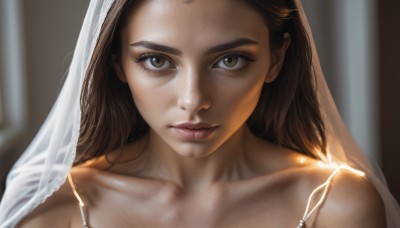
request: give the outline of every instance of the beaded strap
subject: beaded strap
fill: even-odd
[[[308,199],[307,206],[304,214],[302,218],[297,226],[297,228],[302,228],[306,227],[306,222],[313,212],[315,212],[322,204],[326,198],[328,190],[331,185],[333,178],[342,170],[346,170],[351,172],[356,175],[361,176],[365,176],[365,173],[359,170],[357,170],[347,165],[334,165],[335,169],[325,182],[314,189],[312,193],[310,195]],[[311,202],[315,195],[318,191],[323,191],[323,193],[316,205],[310,210],[309,210]]]
[[[82,227],[85,228],[90,228],[87,222],[85,211],[86,211],[86,207],[83,201],[78,193],[76,189],[76,187],[72,179],[71,173],[68,173],[68,180],[71,187],[73,191],[73,193],[76,199],[78,200],[79,204],[80,214],[82,219],[83,225]]]

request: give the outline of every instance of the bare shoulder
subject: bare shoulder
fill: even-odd
[[[74,227],[74,224],[83,224],[80,220],[79,207],[78,202],[74,195],[71,187],[67,179],[55,193],[54,193],[43,203],[36,208],[21,221],[18,226],[23,228],[26,227],[32,228],[39,227],[37,228],[48,227]],[[74,177],[81,178],[86,178],[87,175],[83,175],[82,172],[73,169]]]
[[[308,227],[360,227],[367,228],[386,227],[386,217],[384,205],[381,196],[367,178],[356,174],[345,169],[341,169],[333,178],[331,183],[325,200],[319,209],[312,214],[307,222]],[[334,172],[335,168],[325,165],[320,161],[298,153],[294,151],[274,145],[266,144],[265,148],[272,152],[264,154],[261,151],[257,156],[256,164],[261,163],[256,167],[273,167],[273,170],[260,170],[266,173],[270,176],[270,173],[284,173],[287,177],[279,179],[286,181],[286,185],[292,189],[291,193],[296,197],[293,203],[301,208],[304,206],[304,210],[307,204],[307,200],[312,192],[319,186],[323,184]],[[311,210],[322,196],[320,191],[311,202],[310,208]]]
[[[314,212],[310,218],[313,227],[361,227],[365,228],[386,227],[386,218],[385,209],[382,198],[375,188],[367,178],[356,174],[345,169],[341,169],[333,178],[325,201],[321,206],[319,211]],[[292,185],[296,190],[292,193],[296,195],[298,204],[305,206],[308,198],[314,189],[325,182],[334,171],[334,168],[322,164],[322,162],[300,154],[291,150],[270,145],[271,148],[279,153],[269,153],[265,160],[272,161],[280,166],[275,167],[275,170],[283,170],[291,176],[288,185]],[[312,201],[311,208],[316,204],[321,194],[316,194],[316,200]],[[263,159],[258,159],[258,161],[263,161]]]
[[[386,227],[385,211],[383,202],[379,194],[373,185],[364,177],[355,174],[347,170],[342,169],[333,179],[326,199],[319,212],[314,215],[314,223],[315,227],[356,227],[371,228]]]
[[[265,143],[265,145],[260,142],[257,146],[262,149],[254,156],[252,167],[257,167],[257,171],[267,184],[265,189],[270,189],[277,185],[279,190],[279,195],[273,196],[276,198],[283,194],[282,202],[286,202],[278,207],[285,209],[285,213],[289,212],[294,215],[293,221],[299,221],[306,209],[308,199],[312,192],[319,186],[325,183],[337,168],[326,165],[319,161],[286,148],[280,147],[276,145]],[[366,228],[371,227],[386,227],[386,216],[383,202],[380,195],[372,184],[366,178],[344,169],[341,169],[332,179],[325,199],[320,207],[314,211],[306,222],[307,227],[360,227]],[[318,191],[311,201],[309,212],[317,204],[322,195],[322,191]],[[264,191],[269,195],[272,191]],[[288,204],[290,208],[283,208]],[[289,220],[289,214],[285,217]],[[282,190],[284,185],[285,192]],[[266,194],[264,198],[269,197]]]

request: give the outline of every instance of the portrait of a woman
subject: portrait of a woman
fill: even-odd
[[[399,208],[383,181],[378,178],[369,163],[348,132],[336,109],[323,75],[309,26],[299,0],[194,0],[190,1],[178,0],[92,0],[85,18],[68,75],[58,99],[49,116],[34,140],[9,174],[6,191],[1,203],[0,219],[1,227],[103,227],[372,227],[399,227]]]

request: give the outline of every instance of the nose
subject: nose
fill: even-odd
[[[196,114],[202,111],[209,109],[211,105],[211,97],[208,92],[207,78],[201,75],[201,72],[193,70],[188,70],[182,74],[179,78],[178,87],[178,91],[177,104],[179,108],[185,111],[190,113],[191,115]]]

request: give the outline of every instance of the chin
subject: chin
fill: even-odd
[[[185,151],[183,152],[177,152],[180,156],[190,158],[205,158],[209,156],[213,152],[207,153],[195,151]]]
[[[196,143],[186,143],[186,145],[182,145],[177,148],[172,147],[175,152],[179,155],[183,157],[192,158],[205,158],[211,155],[216,150],[210,147],[207,147],[203,145],[196,145]]]

